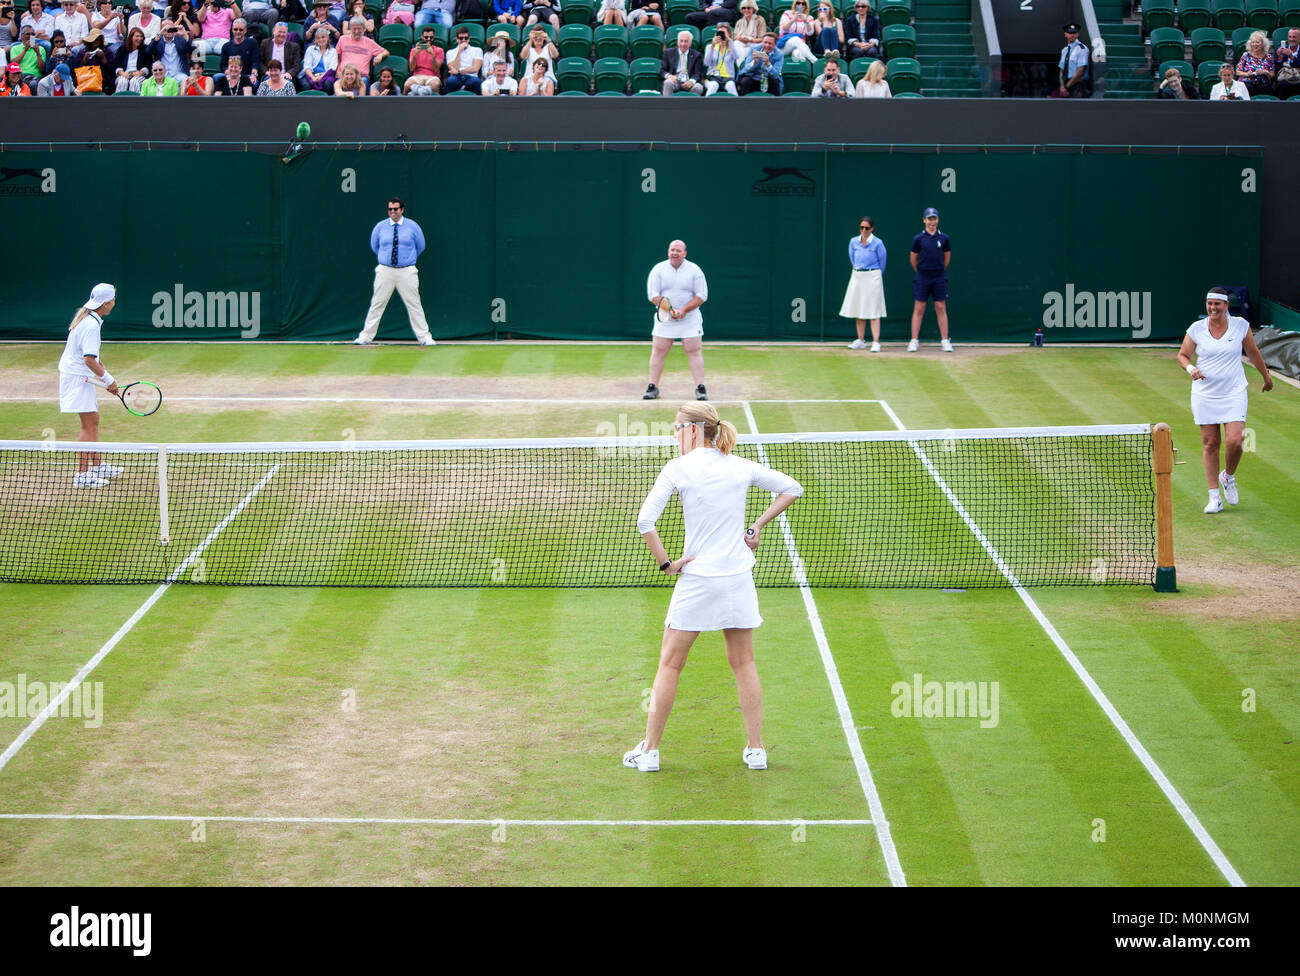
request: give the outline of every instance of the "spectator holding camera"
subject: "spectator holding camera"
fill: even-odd
[[[231,29],[235,19],[241,16],[239,7],[228,0],[205,0],[197,15],[201,26],[200,38],[196,43],[203,55],[220,54],[233,35]]]
[[[811,93],[811,97],[848,98],[854,97],[855,93],[847,77],[840,71],[840,64],[837,58],[831,57],[826,61],[823,74],[816,78]]]
[[[309,47],[315,44],[317,33],[323,33],[328,39],[328,43],[331,47],[342,36],[340,28],[331,17],[329,0],[317,0],[312,8],[312,15],[307,21],[304,28],[304,44]]]
[[[113,6],[112,0],[97,0],[97,11],[90,16],[91,28],[100,30],[103,36],[106,50],[112,58],[123,42],[127,27],[123,14],[124,8],[120,6]]]
[[[201,30],[193,0],[175,0],[166,12],[166,17],[174,22],[183,36],[192,41],[200,35]],[[146,40],[152,40],[147,35]]]
[[[128,30],[133,27],[141,28],[147,43],[151,43],[158,37],[163,25],[163,20],[153,14],[154,4],[153,0],[138,0],[138,12],[130,16],[126,26]]]
[[[191,54],[190,73],[181,89],[181,93],[185,96],[209,96],[213,94],[215,88],[213,80],[205,75],[205,65],[203,55]]]
[[[18,63],[23,80],[31,85],[46,74],[46,55],[44,50],[36,39],[31,25],[23,25],[21,29],[20,40],[9,48],[7,54],[7,62]]]
[[[741,96],[755,92],[770,93],[780,95],[782,90],[782,73],[783,57],[776,45],[777,35],[769,31],[764,36],[760,45],[750,49],[741,66],[736,85]]]
[[[1277,70],[1276,79],[1276,94],[1279,99],[1285,100],[1300,92],[1300,28],[1293,27],[1289,29],[1286,41],[1277,47],[1275,61]]]
[[[75,63],[75,57],[67,46],[62,31],[56,29],[52,34],[50,54],[47,58],[46,69],[48,78],[50,73],[54,72],[61,64],[71,68]]]
[[[420,38],[411,49],[408,58],[409,76],[404,84],[403,93],[427,96],[438,94],[441,90],[441,70],[445,59],[442,49],[435,43],[435,30],[431,24],[425,24],[420,30]]]
[[[705,95],[711,96],[722,90],[733,96],[738,94],[735,82],[737,75],[737,56],[731,40],[730,24],[724,22],[718,24],[712,39],[704,53]]]
[[[176,80],[178,84],[186,80],[192,47],[190,41],[181,35],[180,30],[174,22],[165,20],[159,35],[150,46],[149,52],[152,63],[162,62],[168,76]]]
[[[0,50],[17,41],[21,35],[21,19],[16,15],[12,0],[5,0],[0,3]]]
[[[509,75],[506,63],[498,60],[494,63],[492,75],[483,82],[480,93],[485,96],[510,96],[518,94],[518,83]]]
[[[542,28],[535,26],[530,31],[528,41],[522,52],[521,56],[525,61],[526,69],[530,73],[535,60],[540,58],[547,61],[548,69],[548,76],[554,82],[553,66],[558,56],[558,49]]]
[[[792,58],[812,63],[817,60],[808,43],[817,32],[817,23],[809,13],[808,0],[793,0],[791,8],[782,14],[779,23],[778,47],[784,58]]]
[[[93,75],[83,75],[78,78],[78,87],[89,91],[109,92],[113,90],[114,71],[112,62],[105,47],[103,35],[98,29],[92,29],[85,37],[81,52],[77,57],[76,68],[95,68],[99,74],[97,87]]]
[[[1209,100],[1240,100],[1245,101],[1250,100],[1250,94],[1245,84],[1234,77],[1234,68],[1230,62],[1225,62],[1219,69],[1220,82],[1215,84],[1212,89]]]
[[[330,44],[331,33],[323,29],[315,33],[315,42],[309,46],[303,57],[303,64],[301,77],[304,89],[308,88],[319,91],[332,92],[337,75],[338,65],[337,51]]]

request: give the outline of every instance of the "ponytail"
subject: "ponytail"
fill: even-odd
[[[736,443],[737,435],[737,430],[733,424],[728,421],[721,420],[718,425],[715,442],[715,446],[724,455],[730,454]]]
[[[70,333],[88,313],[88,310],[83,306],[78,308],[68,328]]]
[[[719,419],[716,409],[710,403],[697,401],[684,404],[677,411],[692,421],[700,423],[704,426],[704,435],[705,441],[712,444],[723,454],[729,454],[735,446],[737,438],[737,430],[733,424]]]

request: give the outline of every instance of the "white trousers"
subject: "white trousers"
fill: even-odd
[[[361,336],[368,341],[374,341],[382,316],[395,288],[405,304],[412,329],[417,339],[421,341],[429,337],[429,331],[419,296],[418,271],[414,265],[401,268],[376,265],[372,302],[366,317]]]

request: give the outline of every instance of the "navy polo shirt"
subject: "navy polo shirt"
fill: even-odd
[[[950,251],[950,239],[941,230],[932,235],[923,231],[915,236],[910,250],[918,256],[916,269],[918,274],[937,276],[946,274],[944,254]]]

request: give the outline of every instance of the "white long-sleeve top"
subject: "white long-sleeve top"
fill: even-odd
[[[755,564],[755,557],[744,541],[747,493],[752,486],[780,494],[803,495],[803,486],[787,475],[744,458],[723,454],[718,449],[701,447],[669,461],[658,476],[638,515],[637,528],[642,535],[653,530],[673,492],[680,494],[686,529],[683,555],[695,556],[681,570],[686,575],[717,576],[733,575],[747,571]]]

